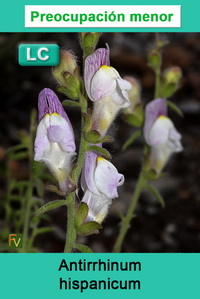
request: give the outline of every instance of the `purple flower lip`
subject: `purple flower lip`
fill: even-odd
[[[109,51],[109,49],[104,48],[100,48],[98,49],[86,58],[85,63],[84,77],[85,81],[85,85],[86,91],[91,100],[92,100],[91,92],[90,91],[90,87],[92,78],[101,66],[105,65],[110,66]]]
[[[39,120],[39,121],[47,114],[51,114],[56,113],[63,117],[68,123],[69,121],[69,119],[64,110],[62,105],[57,96],[52,90],[48,88],[44,88],[40,93],[38,99]]]

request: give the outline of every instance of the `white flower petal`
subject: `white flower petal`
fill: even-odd
[[[148,140],[148,144],[151,146],[160,145],[158,144],[163,144],[167,143],[169,139],[169,135],[170,131],[174,128],[174,126],[172,122],[168,117],[164,116],[159,116],[161,117],[158,117],[152,126],[149,132]]]
[[[155,146],[151,148],[151,165],[152,169],[153,169],[159,174],[165,166],[169,159],[172,153],[171,148],[167,145],[169,144],[160,144],[162,145]]]
[[[120,78],[119,79],[118,77],[117,82],[121,90],[127,90],[125,91],[131,90],[132,86],[130,82],[124,79]]]
[[[73,152],[77,149],[76,148],[74,140],[74,134],[70,123],[67,122],[64,118],[59,115],[55,113],[51,114],[49,119],[48,136],[52,142],[58,142],[63,150],[69,152]],[[57,127],[57,129],[55,128],[53,127]]]
[[[159,99],[156,99],[147,104],[145,108],[145,115],[144,132],[144,136],[147,143],[148,144],[150,145],[149,138],[150,131],[152,127],[152,126],[159,116],[166,116],[167,114],[167,109],[166,100],[161,98],[157,98]]]
[[[101,157],[98,157],[97,162],[97,166],[95,170],[94,177],[96,185],[100,193],[110,198],[114,198],[118,197],[117,187],[123,184],[124,182],[124,177],[121,173],[120,175],[114,165],[105,159]]]
[[[88,215],[86,219],[86,222],[91,221],[95,221],[99,223],[102,223],[108,212],[109,207],[112,202],[112,199],[108,198],[105,196],[95,194],[88,190],[87,190],[82,200],[82,202],[84,202],[88,205],[89,209]]]
[[[67,192],[72,187],[68,177],[70,166],[73,158],[76,154],[73,146],[74,142],[71,138],[68,123],[64,118],[54,112],[52,115],[47,114],[42,118],[38,126],[36,135],[35,144],[35,153],[34,160],[37,161],[44,162],[58,182],[62,191]],[[68,138],[65,137],[67,132],[69,133]]]
[[[175,129],[177,128],[173,128],[170,130],[168,143],[169,145],[173,150],[173,152],[181,152],[183,149],[181,142],[180,142],[182,137],[180,133]]]
[[[91,95],[93,101],[97,101],[104,97],[112,95],[116,89],[116,84],[117,86],[116,79],[119,75],[115,69],[111,67],[106,66],[102,66],[94,75],[91,81],[91,87],[90,91]]]
[[[43,157],[45,149],[50,146],[50,142],[47,136],[47,130],[49,123],[49,117],[51,117],[47,114],[40,122],[37,128],[36,139],[35,138],[34,149],[35,154],[34,159],[35,161],[39,161],[43,160]]]
[[[97,159],[98,155],[96,153],[89,151],[87,153],[86,151],[85,158],[83,172],[84,179],[83,177],[82,182],[83,187],[84,187],[86,183],[86,185],[88,189],[92,192],[96,194],[100,194],[96,186],[94,178],[94,174],[97,163]]]
[[[106,97],[94,103],[94,107],[92,117],[92,128],[97,131],[102,135],[100,136],[104,136],[112,123],[113,122],[121,107],[117,103],[113,101],[112,97],[110,96],[111,97]]]
[[[160,173],[173,153],[182,151],[182,146],[180,141],[182,136],[178,133],[171,120],[165,117],[161,117],[163,118],[158,118],[154,125],[153,124],[150,136],[150,139],[152,143],[151,146],[151,164],[153,169],[158,173]]]

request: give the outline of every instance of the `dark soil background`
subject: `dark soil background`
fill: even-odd
[[[137,206],[136,215],[132,222],[124,243],[123,252],[200,252],[200,99],[200,33],[161,33],[160,38],[170,41],[163,51],[163,68],[177,64],[183,71],[182,87],[171,99],[184,111],[184,119],[178,116],[170,110],[170,116],[183,136],[182,142],[184,147],[184,151],[173,156],[166,168],[167,176],[154,183],[165,199],[166,209],[162,208],[156,200],[148,193],[144,191]],[[56,84],[52,76],[50,67],[23,67],[18,64],[17,53],[19,44],[32,42],[37,43],[55,42],[63,49],[72,49],[81,64],[81,50],[79,46],[78,34],[72,33],[19,33],[17,34],[0,34],[0,96],[1,100],[0,123],[0,198],[4,198],[6,190],[5,167],[6,156],[5,152],[7,148],[18,143],[17,137],[20,130],[28,130],[29,126],[31,109],[37,107],[37,100],[38,94],[43,88],[47,87],[56,91]],[[119,188],[120,197],[114,201],[100,234],[80,239],[82,243],[89,245],[96,252],[111,252],[119,229],[119,222],[118,211],[125,212],[130,202],[140,168],[143,140],[139,139],[123,153],[120,148],[133,131],[132,127],[122,121],[120,115],[110,130],[110,134],[114,135],[115,141],[109,148],[114,157],[112,161],[121,173],[125,175],[126,180],[124,185]],[[103,48],[107,42],[111,49],[111,65],[117,69],[121,76],[129,75],[137,77],[142,85],[142,99],[145,103],[153,99],[154,89],[154,74],[147,65],[146,54],[154,46],[155,34],[151,33],[103,33],[98,46]],[[66,208],[60,208],[55,211],[49,213],[51,221],[50,225],[55,228],[56,233],[49,233],[36,238],[36,245],[43,252],[63,252],[66,224]],[[80,115],[77,109],[67,108],[67,112],[72,122],[76,135],[76,140],[78,145],[80,133]],[[22,170],[19,165],[14,165],[13,174],[18,179],[27,175],[26,164]],[[51,193],[45,192],[45,202],[56,198]],[[66,98],[62,95],[57,93],[61,100]],[[2,219],[4,214],[0,213]]]

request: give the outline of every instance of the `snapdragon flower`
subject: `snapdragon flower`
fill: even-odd
[[[34,148],[35,152],[34,161],[44,162],[58,182],[61,191],[65,193],[69,192],[73,187],[68,177],[71,164],[73,158],[76,154],[75,152],[76,148],[74,138],[74,134],[72,126],[68,117],[55,93],[51,89],[45,88],[40,92],[38,101],[39,119],[39,124],[37,130]]]
[[[104,48],[100,48],[87,57],[85,61],[85,69],[84,73],[85,85],[87,93],[91,101],[93,101],[94,105],[92,117],[92,129],[97,131],[103,136],[105,135],[109,127],[113,121],[120,110],[121,109],[129,107],[131,104],[129,100],[127,91],[131,89],[131,83],[126,80],[122,79],[117,71],[112,67],[110,67],[109,54],[109,50]]]
[[[110,162],[103,158],[98,156],[96,153],[90,151],[86,153],[85,158],[84,166],[82,176],[82,188],[85,194],[82,200],[84,202],[89,206],[89,212],[86,221],[95,221],[101,224],[108,212],[109,207],[111,204],[113,199],[118,197],[117,187],[124,183],[124,176],[118,172],[114,165]]]
[[[150,146],[151,150],[150,157],[151,168],[155,170],[159,174],[162,170],[173,153],[181,152],[183,148],[181,144],[181,135],[174,126],[173,122],[169,119],[167,115],[167,111],[166,100],[161,98],[158,98],[147,104],[145,111],[144,135],[146,143]]]

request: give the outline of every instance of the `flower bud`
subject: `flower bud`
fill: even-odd
[[[179,88],[179,84],[182,76],[182,72],[180,68],[176,66],[172,67],[167,68],[163,73],[160,88],[160,94],[163,98],[167,98],[172,96],[177,90]]]
[[[94,51],[100,37],[101,33],[93,32],[84,32],[80,33],[80,43],[83,50],[85,54],[85,58],[86,57],[92,53]]]
[[[78,99],[79,93],[80,84],[79,79],[79,71],[75,58],[73,54],[67,51],[61,49],[60,54],[60,64],[57,66],[53,68],[52,73],[57,82],[61,88],[60,87],[60,91],[64,93],[69,97],[73,99]]]
[[[83,49],[87,48],[88,47],[95,47],[98,41],[101,34],[102,33],[92,32],[84,32],[82,33],[81,34],[81,45]]]
[[[182,76],[182,72],[180,68],[181,67],[175,66],[171,67],[170,67],[165,70],[163,74],[163,80],[164,80],[166,84],[173,84],[178,85]]]

